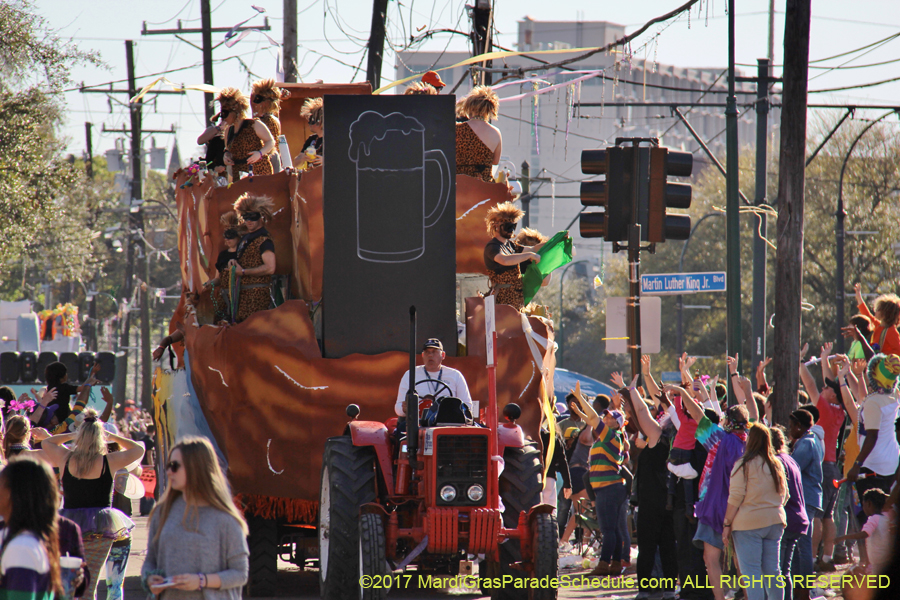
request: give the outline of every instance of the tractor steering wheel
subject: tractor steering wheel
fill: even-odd
[[[414,388],[418,391],[418,386],[425,383],[429,383],[433,385],[438,384],[437,390],[427,395],[433,396],[434,400],[445,397],[452,397],[453,393],[448,384],[441,380],[429,379],[417,381]],[[444,390],[448,393],[439,396],[438,392]]]

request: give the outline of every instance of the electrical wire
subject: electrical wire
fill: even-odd
[[[878,49],[897,38],[891,38],[869,49],[865,52],[848,60],[840,65],[831,68],[807,80],[812,81],[834,70],[839,69],[860,58]]]
[[[900,81],[900,76],[888,79],[864,84],[817,90],[809,90],[808,94],[819,93],[829,93],[850,90],[867,88],[897,81]]]
[[[166,24],[176,19],[194,0],[187,0],[183,7],[172,17],[164,21],[160,22],[146,22],[146,24],[151,25],[161,25]]]

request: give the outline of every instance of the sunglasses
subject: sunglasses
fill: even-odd
[[[166,464],[166,470],[172,472],[173,474],[178,472],[181,466],[181,463],[176,461],[171,461]]]
[[[252,98],[252,103],[256,104],[264,102],[267,99],[261,95],[254,95]]]

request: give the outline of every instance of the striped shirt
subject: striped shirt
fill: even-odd
[[[30,532],[22,532],[7,544],[0,560],[0,600],[51,600],[54,594],[48,590],[50,583],[50,565],[47,553],[42,543]],[[0,532],[0,548],[5,540],[6,530]]]
[[[590,479],[592,487],[596,489],[619,483],[624,484],[625,480],[619,473],[619,469],[624,462],[625,456],[622,430],[614,430],[601,422],[595,432],[597,436],[590,450]]]

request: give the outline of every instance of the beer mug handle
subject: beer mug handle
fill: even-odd
[[[441,192],[438,203],[432,212],[426,215],[424,224],[426,228],[433,226],[441,217],[447,206],[452,187],[450,177],[449,164],[445,155],[441,150],[429,150],[425,152],[425,162],[431,161],[437,163],[441,171]]]

